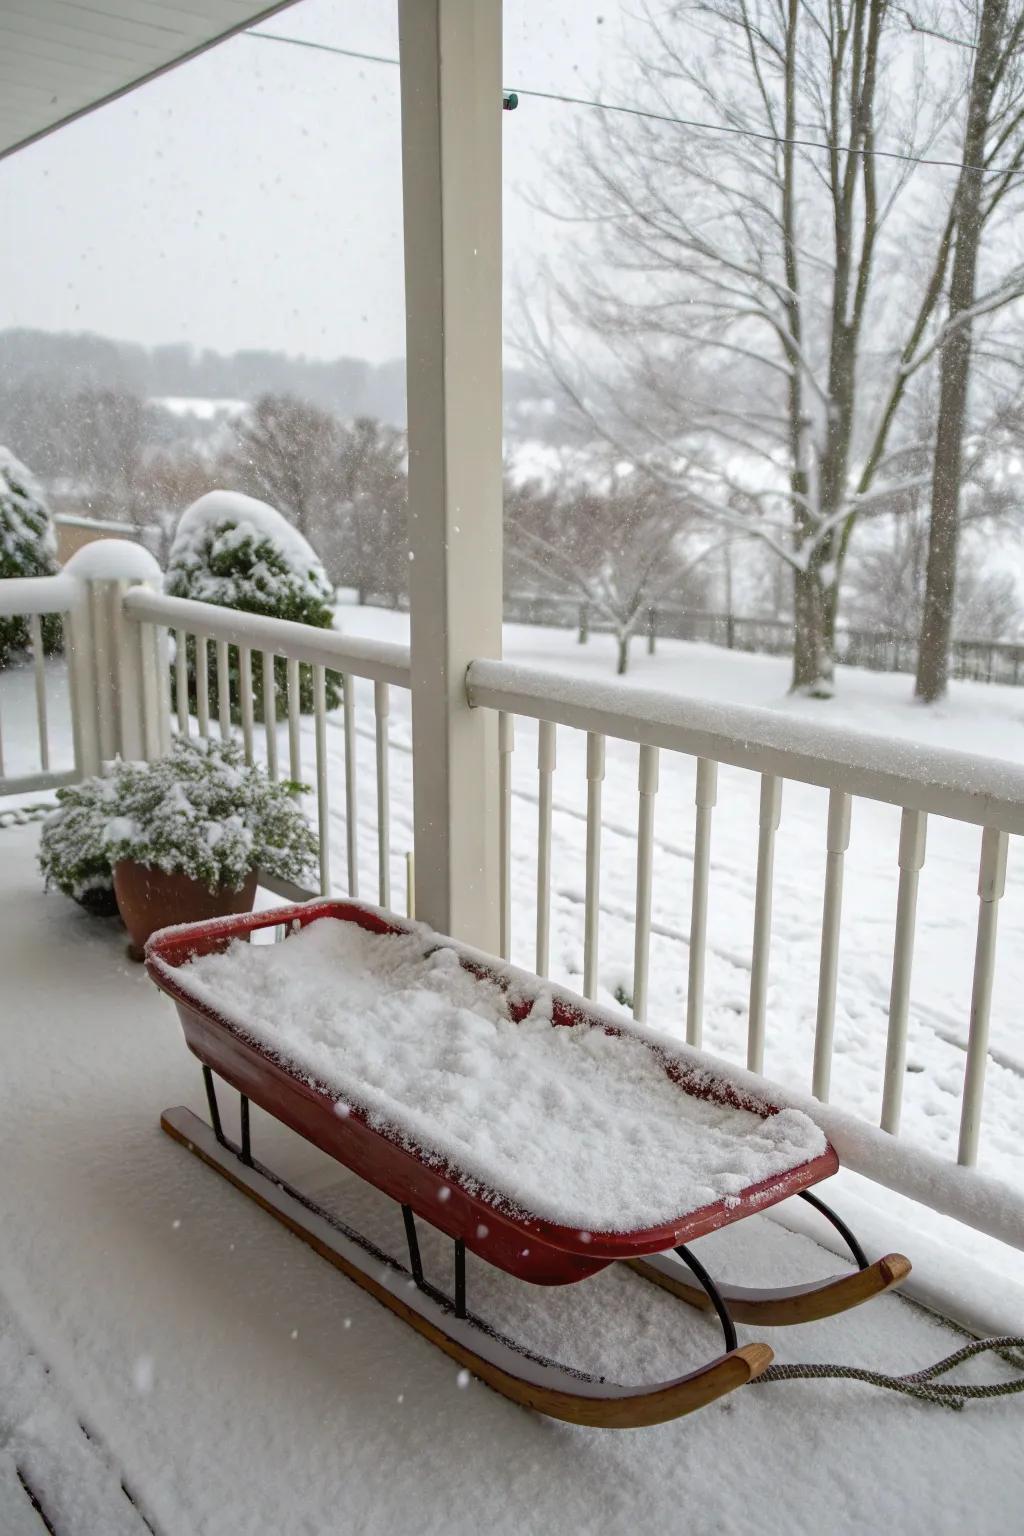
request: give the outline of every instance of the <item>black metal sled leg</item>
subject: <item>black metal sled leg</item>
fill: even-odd
[[[213,1076],[211,1068],[204,1064],[202,1070],[212,1128],[218,1143],[227,1146],[223,1133]]]
[[[416,1228],[414,1214],[410,1206],[403,1204],[402,1209],[409,1255],[410,1267],[417,1288],[423,1289],[424,1278]]]
[[[454,1240],[455,1258],[455,1291],[454,1296],[456,1317],[461,1319],[466,1317],[466,1279],[465,1256],[465,1244],[463,1239],[459,1238]]]
[[[251,1152],[250,1119],[250,1106],[248,1097],[240,1094],[240,1125],[241,1143],[240,1158],[243,1164],[251,1167],[253,1162]]]
[[[841,1217],[819,1197],[806,1190],[799,1192],[800,1197],[821,1213],[842,1236],[860,1270],[866,1270],[870,1267],[866,1256],[856,1237]]]
[[[702,1264],[685,1245],[679,1245],[674,1249],[677,1254],[688,1266],[706,1293],[718,1317],[722,1327],[726,1352],[736,1350],[738,1342],[735,1326],[724,1299],[716,1284]]]

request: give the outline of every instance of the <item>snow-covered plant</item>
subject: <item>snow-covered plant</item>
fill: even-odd
[[[46,819],[41,832],[39,860],[47,888],[54,886],[96,915],[113,915],[117,910],[106,832],[109,821],[115,813],[118,786],[116,776],[88,778],[80,783],[57,790],[58,808]]]
[[[7,449],[0,445],[0,578],[48,576],[56,572],[56,543],[50,513],[40,488],[27,468]],[[0,618],[0,668],[6,666],[11,653],[28,648],[29,634],[27,622],[22,617]],[[59,648],[61,635],[60,620],[55,616],[44,616],[42,623],[44,649],[49,653]]]
[[[301,882],[315,865],[318,844],[293,795],[301,787],[286,781],[274,783],[260,766],[248,765],[238,744],[177,736],[169,754],[153,762],[116,762],[106,777],[90,779],[59,793],[61,804],[44,829],[40,861],[47,880],[94,909],[97,903],[83,898],[99,887],[103,873],[109,888],[112,866],[123,858],[196,879],[211,889],[239,889],[254,867],[287,881]]]
[[[333,627],[332,591],[321,562],[303,536],[269,505],[239,493],[215,490],[200,498],[182,515],[171,546],[164,588],[171,595],[325,628]],[[280,657],[275,663],[277,717],[286,712],[286,662]],[[253,685],[258,719],[263,717],[262,653],[253,655]],[[300,675],[301,708],[305,713],[313,711],[312,671],[304,666]],[[238,655],[233,647],[230,654],[233,712],[238,719]],[[208,684],[212,707],[217,708],[218,685],[215,656],[210,647]],[[189,639],[187,661],[190,695],[195,700],[196,672],[195,640]],[[332,673],[327,678],[328,707],[335,707],[340,697],[338,679]]]

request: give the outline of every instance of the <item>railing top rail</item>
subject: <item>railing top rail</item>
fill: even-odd
[[[70,612],[75,599],[76,585],[73,579],[62,574],[34,577],[17,577],[0,580],[0,617],[19,617],[37,614],[44,615]]]
[[[343,633],[276,618],[233,610],[191,599],[173,597],[137,587],[125,594],[124,611],[130,619],[166,625],[208,638],[287,655],[302,662],[322,665],[330,669],[409,689],[410,685],[410,661],[408,647],[389,642],[347,637]]]
[[[771,710],[693,699],[658,691],[642,691],[613,682],[594,683],[498,661],[473,661],[466,676],[469,703],[681,752],[756,771],[1024,835],[1024,768],[1013,763],[820,724]]]

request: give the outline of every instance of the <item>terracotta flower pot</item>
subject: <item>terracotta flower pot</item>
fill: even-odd
[[[257,883],[256,871],[251,871],[240,889],[220,888],[211,892],[205,885],[183,873],[168,873],[156,867],[140,864],[131,860],[121,860],[113,866],[114,889],[120,914],[130,937],[129,957],[142,962],[145,942],[152,933],[163,927],[251,911]]]

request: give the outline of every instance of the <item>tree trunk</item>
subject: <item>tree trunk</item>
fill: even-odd
[[[629,655],[630,633],[620,633],[617,637],[617,676],[626,674],[628,667]]]
[[[924,602],[914,694],[924,702],[935,702],[946,694],[949,677],[949,658],[956,584],[961,470],[971,367],[971,324],[968,313],[975,301],[978,254],[982,230],[983,164],[1006,15],[1006,0],[983,0],[977,52],[970,86],[961,172],[957,191],[956,242],[951,275],[947,332],[940,354],[940,382]]]
[[[825,699],[833,696],[833,660],[827,632],[827,606],[824,589],[814,567],[807,571],[795,571],[794,576],[794,646],[791,690],[813,698]]]

